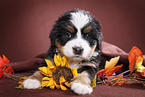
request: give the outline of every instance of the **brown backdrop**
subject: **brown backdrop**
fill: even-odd
[[[145,44],[144,46],[145,38],[145,4],[145,0],[0,0],[0,54],[4,54],[12,61],[17,61],[26,60],[35,56],[38,54],[43,53],[47,51],[50,45],[49,44],[50,42],[48,38],[50,31],[55,21],[61,13],[76,8],[78,8],[90,11],[101,23],[102,27],[103,36],[105,41],[109,42],[118,46],[127,52],[135,45],[139,47],[145,55]]]

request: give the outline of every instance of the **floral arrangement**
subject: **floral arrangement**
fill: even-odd
[[[125,83],[128,84],[130,83],[126,83],[130,81],[141,83],[145,86],[145,67],[142,65],[143,61],[143,57],[142,53],[139,48],[135,47],[133,47],[129,53],[128,57],[129,63],[129,70],[126,71],[121,73],[122,74],[116,75],[111,75],[116,72],[123,66],[122,64],[117,66],[115,66],[119,59],[119,56],[111,59],[110,61],[106,61],[105,68],[106,69],[103,69],[98,72],[97,71],[99,82],[98,80],[97,84],[102,83],[104,85],[109,85],[113,86],[125,84]],[[128,73],[130,74],[127,75],[123,75],[127,73]]]
[[[130,81],[134,83],[140,83],[144,85],[145,87],[145,68],[143,65],[143,57],[142,53],[140,49],[136,47],[133,47],[129,53],[128,57],[129,63],[129,70],[125,71],[120,74],[116,75],[112,75],[116,72],[121,68],[123,67],[123,64],[119,65],[115,65],[119,62],[120,56],[115,57],[110,59],[110,61],[106,61],[105,66],[105,68],[96,73],[93,80],[91,85],[93,89],[97,84],[107,85],[108,86],[113,86],[125,84],[130,84]],[[54,59],[52,63],[49,59],[45,59],[47,66],[43,67],[39,67],[40,72],[44,75],[44,77],[41,82],[42,89],[44,87],[48,87],[51,89],[55,89],[67,90],[70,88],[70,84],[78,74],[76,68],[71,69],[68,62],[64,56],[62,57],[59,55],[54,55]],[[14,74],[14,72],[9,63],[9,61],[3,54],[3,57],[0,57],[0,77],[1,79],[4,74],[7,77],[14,79],[18,79],[19,81],[19,86],[15,88],[21,89],[25,89],[24,88],[22,84],[23,80],[27,78],[28,77],[23,77],[17,76],[17,78]],[[130,74],[125,74],[128,73]]]
[[[62,58],[60,55],[56,55],[55,53],[54,60],[54,64],[52,64],[52,62],[50,60],[46,59],[45,60],[47,64],[47,67],[39,67],[40,72],[45,76],[42,80],[41,82],[41,86],[44,87],[51,87],[49,88],[54,89],[56,87],[58,89],[65,90],[69,89],[66,87],[70,87],[70,84],[71,82],[77,74],[77,69],[75,68],[72,69],[72,71],[69,65],[69,64],[64,56]]]
[[[1,79],[3,75],[10,75],[14,74],[14,72],[11,66],[10,66],[8,58],[4,55],[2,55],[2,58],[0,55],[0,77]]]

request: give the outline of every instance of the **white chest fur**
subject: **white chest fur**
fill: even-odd
[[[73,68],[74,68],[78,69],[80,66],[81,65],[77,62],[74,62],[70,63],[71,70]]]

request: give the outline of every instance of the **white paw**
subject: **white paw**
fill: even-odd
[[[81,95],[90,94],[91,94],[93,90],[91,86],[84,85],[80,83],[73,83],[72,81],[71,86],[71,90],[72,90],[76,93]]]
[[[35,79],[26,79],[26,81],[25,79],[23,83],[22,83],[24,87],[24,88],[29,89],[36,89],[40,87],[41,87],[40,83],[41,82]]]

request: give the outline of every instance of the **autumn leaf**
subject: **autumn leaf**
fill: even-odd
[[[98,74],[102,73],[107,75],[105,76],[110,76],[114,73],[118,71],[123,65],[122,64],[117,66],[115,66],[119,60],[120,56],[114,58],[113,59],[112,57],[110,61],[106,61],[105,65],[105,69],[100,70],[98,73]]]
[[[3,71],[0,70],[0,79],[3,75]]]
[[[4,62],[3,58],[0,56],[0,69],[3,68],[5,63]]]
[[[96,85],[97,80],[96,82],[97,78],[97,73],[96,73],[93,80],[92,81],[91,87],[93,88],[97,86]]]
[[[2,55],[2,58],[0,55],[0,79],[6,72],[6,74],[10,74],[10,75],[14,74],[14,72],[12,68],[9,64],[9,62],[8,58],[4,55]]]
[[[136,47],[133,47],[129,53],[128,57],[129,61],[129,69],[131,73],[135,71],[135,74],[142,77],[145,77],[145,67],[141,64],[143,64],[143,57],[142,53],[140,49]]]
[[[4,55],[3,56],[3,60],[5,64],[8,64],[9,62],[8,58]]]
[[[136,69],[135,67],[137,66],[135,65],[138,58],[140,56],[141,59],[139,59],[143,61],[143,56],[141,50],[135,46],[134,46],[129,53],[128,57],[129,63],[129,69],[131,73]],[[140,60],[140,62],[141,62],[141,61]]]
[[[114,67],[117,63],[120,57],[120,56],[112,58],[111,59],[110,61],[106,61],[105,65],[105,69],[110,69]]]

